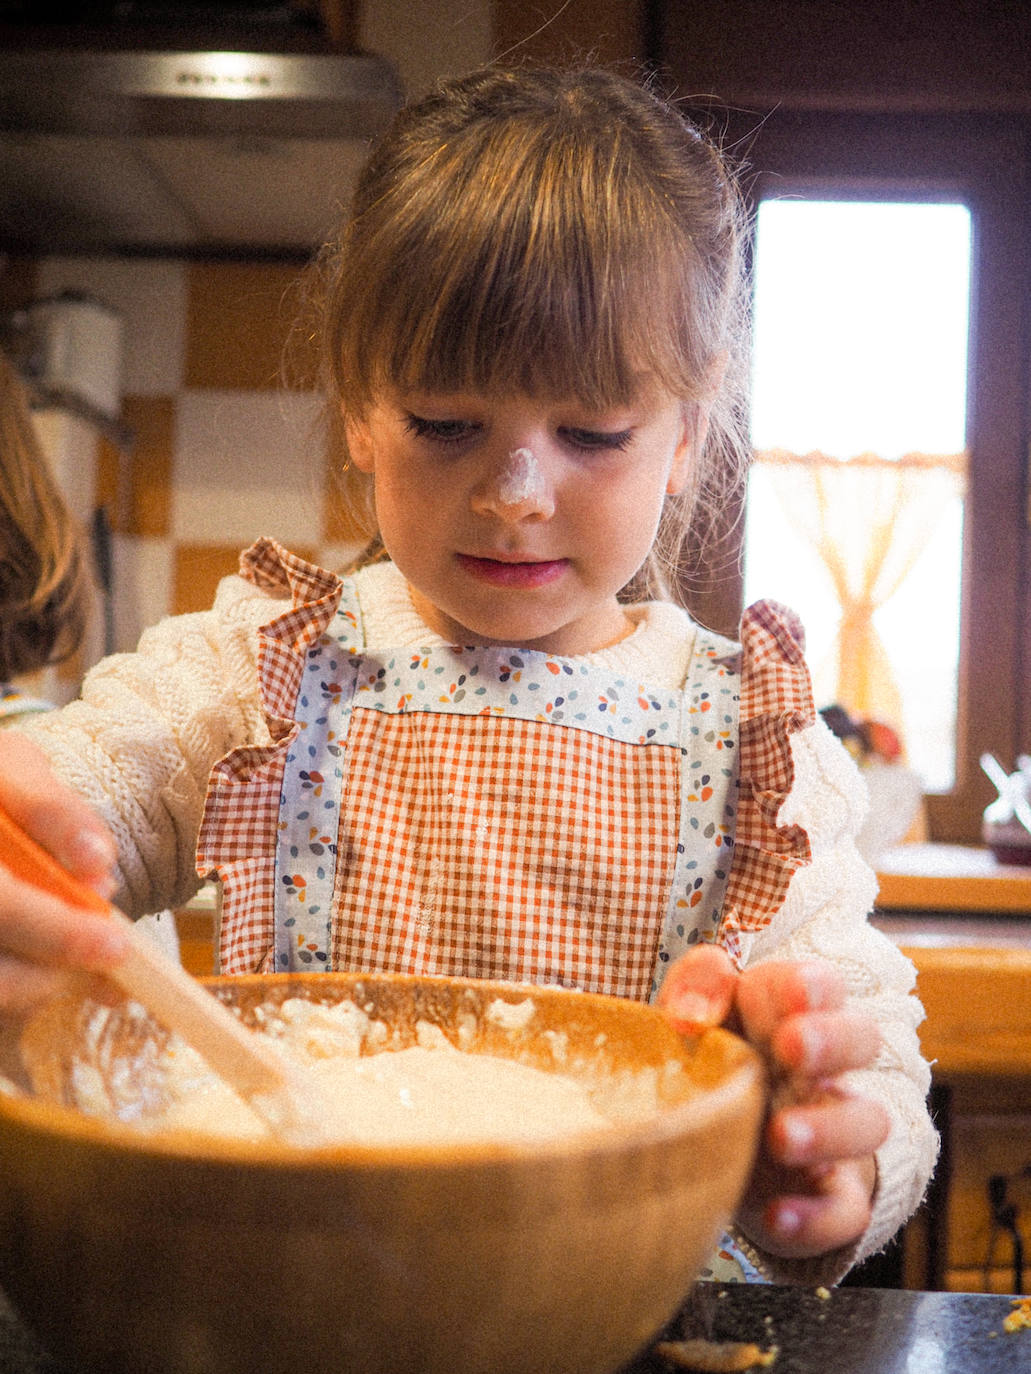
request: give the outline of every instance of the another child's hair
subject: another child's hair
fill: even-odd
[[[323,367],[330,401],[329,426],[344,457],[343,414],[360,418],[385,387],[570,397],[600,408],[629,402],[646,376],[678,397],[711,405],[709,434],[688,492],[668,501],[656,549],[625,596],[668,595],[683,571],[685,552],[739,488],[744,468],[742,380],[746,314],[739,193],[719,151],[691,122],[647,87],[603,69],[552,70],[497,67],[442,83],[431,94],[401,111],[366,163],[340,241],[324,251]],[[342,476],[352,515],[371,540],[377,535],[368,477],[350,467]]]
[[[83,538],[50,473],[32,423],[25,388],[10,362],[0,353],[0,682],[68,658],[80,644],[87,624],[90,587],[87,556]]]

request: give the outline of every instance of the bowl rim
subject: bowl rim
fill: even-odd
[[[640,1120],[616,1122],[538,1142],[490,1142],[365,1145],[349,1142],[306,1146],[266,1139],[256,1141],[183,1129],[150,1132],[130,1122],[90,1116],[69,1106],[33,1097],[12,1087],[0,1089],[0,1132],[4,1123],[115,1152],[126,1150],[150,1159],[188,1161],[205,1168],[223,1164],[244,1169],[286,1171],[293,1169],[332,1171],[345,1167],[358,1172],[405,1173],[430,1170],[444,1173],[492,1163],[543,1167],[565,1158],[591,1157],[599,1161],[634,1150],[661,1150],[690,1130],[703,1128],[738,1100],[752,1093],[765,1094],[766,1072],[758,1052],[739,1035],[723,1027],[712,1027],[695,1036],[677,1035],[684,1044],[708,1042],[721,1047],[733,1066],[721,1083],[683,1101],[664,1105]],[[428,975],[341,971],[326,973],[215,975],[197,980],[208,987],[267,986],[274,977],[278,986],[327,987],[327,980],[357,984],[382,982],[436,986],[525,997],[570,997],[582,1005],[619,1003],[623,1013],[646,1020],[664,1015],[652,1004],[549,984]]]

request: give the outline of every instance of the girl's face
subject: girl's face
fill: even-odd
[[[616,595],[645,561],[653,543],[666,494],[682,489],[701,426],[698,410],[662,393],[645,393],[629,406],[596,412],[577,401],[556,402],[520,395],[498,399],[481,394],[388,394],[371,408],[365,420],[346,425],[352,462],[373,477],[377,518],[385,549],[411,585],[414,604],[428,625],[452,644],[513,644],[566,656],[594,651],[620,640],[630,628]]]

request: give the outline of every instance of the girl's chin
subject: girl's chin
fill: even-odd
[[[579,597],[552,596],[532,594],[533,589],[521,589],[480,580],[463,588],[451,581],[438,586],[439,598],[430,599],[409,583],[413,605],[426,624],[447,643],[467,645],[517,646],[560,656],[573,656],[596,651],[622,639],[632,627],[614,595],[597,604]]]

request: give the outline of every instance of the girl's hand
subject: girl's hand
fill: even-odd
[[[831,966],[818,961],[758,963],[738,974],[724,950],[706,944],[672,964],[657,999],[678,1030],[687,1032],[722,1023],[746,1037],[765,1056],[773,1082],[772,1102],[750,1184],[737,1217],[748,1237],[767,1252],[786,1258],[810,1258],[855,1242],[868,1226],[876,1177],[874,1151],[886,1140],[890,1122],[882,1105],[848,1091],[839,1078],[848,1071],[868,1067],[877,1057],[881,1034],[872,1018],[846,1007],[844,982]]]
[[[61,989],[69,970],[101,972],[115,965],[127,951],[125,937],[105,917],[67,904],[13,877],[0,855],[0,1013],[21,1012]],[[41,751],[16,731],[0,731],[0,803],[16,821],[74,875],[107,896],[111,892],[115,849],[108,831],[83,800],[56,779]]]

